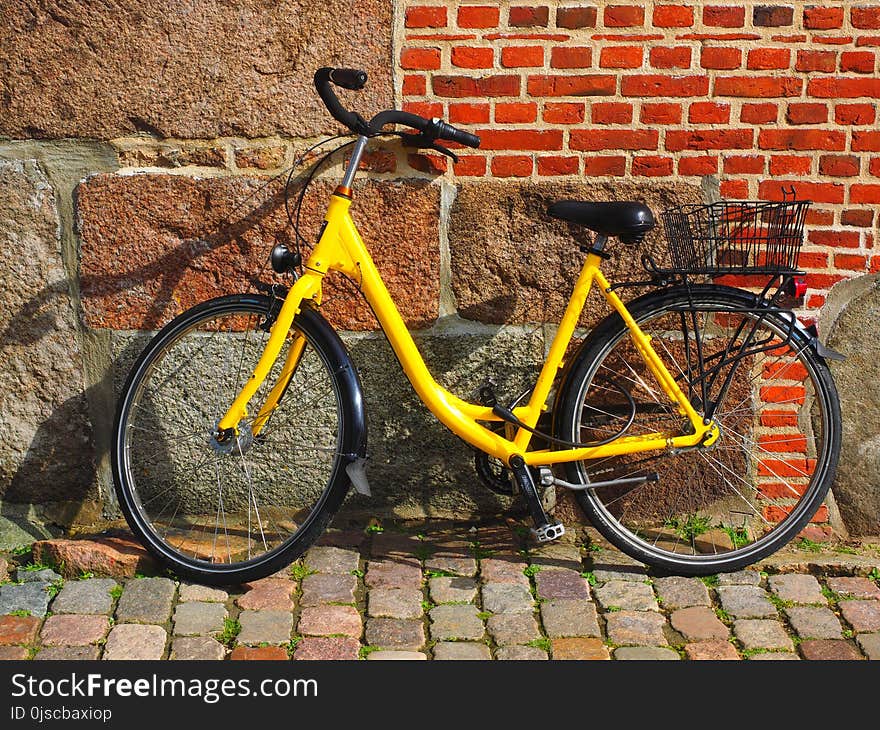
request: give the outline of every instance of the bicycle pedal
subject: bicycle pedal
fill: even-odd
[[[565,526],[560,522],[548,523],[540,527],[530,529],[531,533],[538,543],[546,543],[562,537],[565,533]]]

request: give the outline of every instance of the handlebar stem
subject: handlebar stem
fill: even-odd
[[[360,164],[362,156],[368,142],[368,137],[364,135],[360,135],[355,143],[350,160],[341,183],[341,187],[345,189],[351,189],[354,178]]]

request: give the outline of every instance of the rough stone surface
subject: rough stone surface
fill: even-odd
[[[100,652],[99,646],[68,646],[46,647],[42,648],[35,656],[35,660],[52,661],[70,661],[95,660],[99,658]]]
[[[842,640],[825,640],[817,639],[804,641],[799,646],[802,655],[805,659],[812,660],[856,660],[862,658],[858,651],[851,642]]]
[[[34,641],[38,633],[40,625],[40,620],[32,616],[25,617],[21,616],[0,616],[0,645],[7,645],[28,644]]]
[[[521,183],[478,182],[462,184],[451,210],[449,233],[452,261],[452,286],[462,317],[488,322],[559,321],[583,262],[576,242],[584,242],[589,234],[585,228],[550,219],[546,214],[547,204],[562,198],[589,200],[642,200],[655,210],[687,202],[700,202],[698,188],[684,184],[646,185],[616,181],[612,182],[563,183],[559,182]],[[637,256],[618,255],[606,263],[606,276],[612,281],[639,278],[643,273]],[[659,226],[648,237],[639,252],[652,253],[658,261],[663,260],[662,234]],[[582,326],[592,326],[606,313],[602,307],[585,310]]]
[[[533,598],[529,590],[520,585],[501,583],[485,583],[481,591],[484,610],[494,613],[529,613],[533,611],[534,605]]]
[[[540,648],[528,646],[513,645],[511,646],[503,646],[497,649],[496,654],[496,659],[503,661],[523,661],[548,660],[547,653]]]
[[[801,658],[796,654],[790,652],[773,651],[769,652],[759,653],[747,657],[751,661],[797,661]]]
[[[299,619],[298,630],[300,634],[320,636],[324,635],[341,634],[355,638],[359,638],[362,632],[362,622],[360,614],[354,606],[342,605],[324,605],[320,606],[308,607],[303,609]]]
[[[233,291],[246,291],[253,272],[259,270],[272,243],[289,225],[284,207],[283,180],[266,186],[266,181],[239,177],[194,178],[159,174],[128,176],[101,174],[91,177],[77,188],[82,240],[81,275],[82,304],[87,323],[95,328],[150,329],[203,300]],[[376,263],[409,326],[423,328],[437,318],[439,297],[438,188],[417,180],[380,182],[365,180],[358,183],[352,213]],[[325,283],[323,313],[338,327],[348,330],[375,329],[377,324],[367,304],[359,297],[346,296],[334,275]],[[311,187],[302,213],[306,240],[314,240],[330,188],[320,182]],[[234,210],[247,197],[248,203]]]
[[[584,638],[578,637],[576,638],[557,638],[552,640],[551,647],[553,660],[610,660],[608,649],[599,638]]]
[[[723,586],[740,585],[759,586],[761,582],[761,578],[760,573],[749,569],[746,569],[729,573],[723,573],[718,575],[718,585]]]
[[[565,569],[555,569],[553,570],[541,570],[535,575],[536,591],[539,598],[550,600],[587,600],[590,596],[589,583],[578,572]]]
[[[359,569],[360,555],[355,551],[334,546],[316,546],[309,550],[303,560],[304,564],[309,568],[320,573],[343,575],[351,575],[353,571]]]
[[[880,631],[880,601],[874,600],[846,600],[838,604],[843,617],[852,627],[856,632],[873,632]]]
[[[198,601],[223,603],[228,600],[228,593],[220,589],[202,585],[189,583],[181,583],[179,589],[179,602],[185,602]]]
[[[35,616],[45,616],[49,606],[50,595],[47,591],[49,584],[43,583],[25,583],[20,585],[8,584],[0,586],[0,614],[7,614],[17,611],[26,611]]]
[[[685,652],[688,659],[695,660],[739,660],[739,656],[735,648],[727,641],[716,639],[717,640],[704,641],[685,645]]]
[[[397,660],[409,661],[414,660],[427,660],[427,656],[423,652],[407,651],[379,650],[371,652],[367,657],[367,660],[377,661],[382,660],[390,661]]]
[[[732,616],[736,618],[756,618],[775,617],[777,613],[775,608],[768,598],[766,592],[756,586],[746,585],[721,586],[717,590],[723,609]]]
[[[372,561],[368,564],[365,582],[370,589],[385,587],[390,588],[420,588],[422,581],[421,567],[416,562],[390,559],[385,561]]]
[[[221,660],[225,657],[226,649],[219,641],[209,637],[177,637],[172,643],[170,656],[171,660]]]
[[[84,390],[83,360],[76,331],[76,313],[71,301],[58,233],[59,221],[53,188],[35,160],[0,162],[0,246],[4,252],[0,266],[0,330],[4,347],[0,353],[0,410],[4,415],[0,423],[0,500],[25,503],[55,501],[75,504],[96,500],[91,427]],[[0,58],[7,54],[7,40],[1,40]],[[30,540],[41,536],[24,525]],[[11,23],[4,22],[0,36],[8,34]],[[7,100],[2,118],[9,120]],[[7,74],[0,87],[10,83]]]
[[[476,596],[477,589],[476,582],[471,578],[452,576],[444,576],[429,579],[429,594],[432,601],[437,604],[459,602],[472,602]]]
[[[472,605],[440,605],[431,609],[429,613],[431,621],[430,629],[432,638],[440,640],[451,639],[482,639],[484,632],[484,626],[478,615],[476,607]]]
[[[841,403],[842,431],[840,457],[832,491],[846,527],[852,535],[880,535],[880,442],[877,438],[876,423],[880,422],[880,400],[873,389],[866,388],[864,384],[877,382],[880,377],[880,359],[877,347],[877,314],[880,309],[880,275],[861,278],[840,288],[840,293],[853,292],[834,323],[825,325],[828,346],[846,352],[846,360],[832,361],[830,365]]]
[[[550,638],[575,637],[601,637],[596,608],[593,603],[584,601],[558,600],[560,601],[548,601],[541,604],[540,608],[541,616],[545,631]]]
[[[860,599],[880,599],[880,589],[874,582],[867,578],[857,577],[832,577],[827,580],[828,587],[837,594],[848,597]]]
[[[540,637],[540,632],[537,622],[532,614],[518,613],[516,614],[497,614],[490,617],[487,621],[488,631],[497,645],[501,646],[509,644],[525,644]]]
[[[606,626],[608,637],[615,644],[628,645],[666,646],[667,642],[663,630],[666,623],[665,618],[656,612],[646,611],[621,611],[606,614]]]
[[[789,650],[793,649],[793,643],[786,633],[782,624],[776,620],[743,619],[734,622],[734,634],[746,650],[760,649],[781,650]]]
[[[251,661],[256,660],[285,661],[289,658],[285,647],[278,646],[252,647],[238,646],[231,653],[229,658],[232,660],[238,660]]]
[[[107,617],[94,615],[55,615],[46,619],[41,632],[41,641],[46,645],[84,646],[96,643],[105,637],[110,627]]]
[[[98,3],[29,12],[25,2],[16,0],[6,6],[7,21],[0,30],[0,63],[6,69],[0,88],[6,107],[0,126],[0,135],[15,137],[78,137],[107,139],[146,130],[159,137],[206,138],[228,135],[238,137],[315,136],[338,128],[316,96],[311,77],[317,67],[343,65],[367,70],[370,82],[358,93],[339,91],[347,106],[353,104],[367,117],[393,105],[391,47],[392,9],[389,3],[335,0],[319,5],[287,0],[267,6],[253,1],[231,7],[211,0],[197,0],[184,15],[171,0],[125,1],[108,6]],[[39,79],[31,71],[40,67]]]
[[[296,589],[296,584],[289,580],[273,578],[267,578],[252,584],[247,592],[235,600],[237,604],[242,610],[264,610],[289,611],[293,609],[292,592]]]
[[[0,583],[5,582],[8,578],[8,561],[4,558],[0,557]]]
[[[491,659],[491,655],[488,646],[481,643],[465,642],[458,641],[456,642],[441,642],[435,645],[433,649],[434,660],[486,660]]]
[[[880,660],[880,633],[873,634],[861,634],[857,636],[857,641],[862,651],[869,660]]]
[[[354,575],[334,574],[322,574],[308,575],[302,582],[302,593],[300,601],[301,605],[306,606],[318,605],[324,603],[353,603],[355,599],[355,590],[357,586],[357,579]]]
[[[629,581],[612,580],[595,589],[596,598],[604,608],[615,607],[621,609],[635,611],[655,611],[659,610],[651,585]]]
[[[19,582],[26,583],[39,583],[50,584],[61,579],[61,575],[50,568],[46,568],[38,570],[32,570],[24,568],[20,568],[16,570],[16,577]]]
[[[529,585],[529,579],[522,571],[528,566],[524,563],[511,559],[510,560],[499,557],[487,558],[481,561],[480,570],[482,580],[487,583],[509,583],[522,585],[528,589]]]
[[[117,617],[120,621],[142,623],[163,624],[170,618],[176,588],[174,582],[166,578],[144,578],[127,582],[117,608]]]
[[[673,610],[695,606],[707,606],[711,605],[707,587],[697,578],[690,578],[675,576],[654,578],[654,587],[659,597],[659,601],[664,610]]]
[[[437,554],[425,561],[425,566],[426,570],[436,570],[454,574],[458,576],[472,576],[476,573],[477,567],[476,561],[473,557],[461,555]]]
[[[296,646],[293,658],[297,660],[358,660],[360,645],[357,639],[348,637],[304,637]]]
[[[771,590],[783,600],[801,604],[825,604],[826,600],[821,591],[821,587],[815,577],[810,575],[788,574],[770,576],[769,583]]]
[[[651,661],[660,660],[680,660],[680,657],[674,650],[660,647],[620,647],[614,650],[614,658],[617,660],[647,660]]]
[[[63,566],[66,579],[76,577],[85,572],[120,579],[131,578],[138,574],[148,574],[156,569],[155,563],[142,546],[131,539],[116,537],[77,540],[59,539],[35,542],[33,546],[34,561]]]
[[[670,621],[674,629],[683,635],[687,641],[717,639],[726,639],[729,634],[728,628],[719,620],[710,608],[703,606],[695,606],[677,610],[671,614]]]
[[[29,652],[27,648],[22,646],[0,646],[0,661],[24,660],[27,659]]]
[[[190,602],[177,605],[173,619],[174,635],[205,635],[219,633],[224,629],[224,621],[227,616],[226,608],[222,604],[201,602]]]
[[[112,608],[113,600],[110,591],[119,584],[113,579],[91,579],[78,581],[67,581],[52,603],[52,612],[60,614],[66,613],[89,614],[109,614]]]
[[[241,644],[250,645],[265,643],[272,644],[285,644],[290,640],[293,623],[293,617],[289,612],[283,611],[268,610],[252,611],[248,610],[243,612],[238,616],[242,628],[236,640]]]
[[[366,625],[366,640],[367,644],[385,649],[404,650],[417,650],[423,647],[425,643],[425,636],[424,625],[422,621],[409,619],[369,618]]]
[[[163,627],[152,625],[121,624],[113,627],[107,639],[103,658],[107,660],[156,660],[161,659],[164,653],[167,635]]]
[[[380,616],[405,619],[409,618],[413,619],[418,618],[422,615],[422,608],[421,604],[423,597],[422,592],[415,589],[377,588],[369,592],[367,609],[370,616]]]
[[[824,639],[840,639],[842,630],[839,620],[830,609],[821,607],[803,606],[796,606],[784,609],[790,623],[799,636],[803,638]]]

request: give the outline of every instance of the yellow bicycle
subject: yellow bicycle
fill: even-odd
[[[363,71],[323,68],[315,74],[316,88],[332,115],[356,136],[343,180],[331,196],[319,238],[304,262],[298,248],[276,245],[271,258],[274,270],[294,279],[291,287],[212,299],[180,315],[154,336],[133,366],[119,401],[112,457],[117,494],[128,523],[150,551],[181,575],[216,584],[248,581],[271,574],[303,553],[324,530],[351,487],[366,494],[366,423],[360,378],[343,343],[320,313],[323,277],[337,270],[358,284],[417,394],[438,419],[477,451],[478,472],[490,488],[523,496],[539,542],[558,538],[565,528],[545,513],[541,495],[547,488],[572,489],[591,522],[618,548],[655,567],[691,575],[737,569],[779,549],[819,513],[836,468],[841,428],[837,394],[825,359],[835,355],[782,304],[801,284],[797,265],[806,201],[723,203],[680,207],[663,213],[672,262],[662,266],[645,256],[648,281],[611,285],[600,270],[610,238],[637,245],[656,222],[643,203],[559,201],[548,213],[594,232],[582,269],[534,387],[516,400],[502,402],[488,385],[474,404],[447,391],[431,375],[350,216],[355,174],[370,138],[395,133],[407,144],[456,156],[440,140],[477,148],[480,139],[445,123],[394,110],[381,112],[368,122],[342,106],[331,85],[357,90],[367,82]],[[572,345],[580,316],[594,284],[612,311],[585,339]],[[769,282],[760,293],[699,281],[731,274],[763,275]],[[617,288],[650,285],[649,292],[624,304]],[[415,132],[385,129],[398,124]]]

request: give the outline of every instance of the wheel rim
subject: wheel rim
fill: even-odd
[[[314,521],[340,466],[341,401],[332,367],[306,332],[293,328],[269,376],[251,400],[248,414],[235,438],[222,444],[213,436],[217,422],[252,372],[266,342],[265,306],[239,302],[204,313],[169,335],[155,353],[142,364],[124,409],[120,427],[120,465],[133,513],[156,549],[195,569],[229,571],[262,563],[281,552]],[[288,351],[297,336],[305,339],[304,351],[280,401],[257,437],[253,436],[256,412],[279,377]]]
[[[738,311],[728,305],[699,302],[712,310],[697,315],[702,330],[712,332],[703,354],[709,357],[723,350],[722,337],[730,339],[743,319],[758,323],[758,330],[775,338],[767,341],[768,350],[744,357],[714,418],[723,432],[715,448],[671,456],[665,452],[576,464],[581,482],[598,481],[656,471],[660,482],[592,490],[582,496],[615,531],[646,554],[668,562],[708,564],[758,557],[777,548],[812,512],[817,491],[823,492],[829,465],[831,420],[827,393],[808,355],[808,342],[784,322]],[[627,433],[676,430],[684,419],[664,404],[668,402],[624,333],[605,346],[582,383],[570,429],[580,440],[598,440],[612,431],[622,405],[601,392],[599,375],[624,381],[643,413]],[[673,305],[645,314],[638,323],[651,338],[653,347],[681,385],[691,378],[682,330],[676,328],[682,315]],[[689,392],[700,412],[703,394],[698,386]],[[696,367],[695,347],[690,347],[690,362]]]

